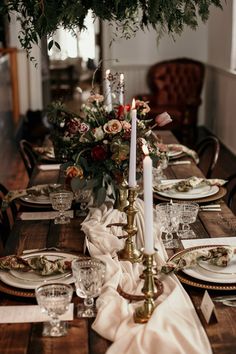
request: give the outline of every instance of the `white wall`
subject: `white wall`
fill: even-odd
[[[126,101],[130,102],[135,95],[142,93],[147,93],[148,89],[146,85],[146,74],[149,67],[153,64],[160,61],[180,57],[187,57],[206,62],[207,58],[207,44],[208,30],[207,26],[200,21],[199,26],[196,31],[186,28],[181,36],[175,36],[175,40],[166,34],[157,42],[158,34],[153,30],[144,32],[140,31],[137,33],[136,37],[129,40],[121,39],[117,40],[110,45],[112,37],[112,29],[107,25],[103,23],[103,49],[104,67],[109,68],[115,72],[124,72],[126,85],[125,89],[126,93]],[[204,110],[200,110],[198,119],[202,122]],[[115,62],[117,58],[119,61]]]
[[[42,110],[42,89],[41,66],[41,61],[40,48],[34,45],[32,51],[32,55],[36,58],[38,65],[36,69],[34,65],[28,58],[25,51],[21,49],[21,46],[18,39],[18,35],[20,28],[19,24],[16,20],[16,16],[12,16],[9,29],[10,31],[10,47],[14,47],[18,49],[17,53],[18,73],[19,92],[20,110],[20,114],[25,115],[28,109],[35,110]]]
[[[234,27],[236,24],[236,6],[235,1],[228,1],[224,7],[224,11],[212,11],[210,20],[208,24],[208,62],[209,64],[206,71],[206,93],[205,100],[206,104],[205,121],[206,127],[216,134],[220,139],[230,150],[236,154],[236,138],[235,140],[236,124],[235,114],[236,108],[236,71],[230,70],[234,67],[232,60],[235,58],[231,54],[233,47],[236,43],[236,38],[234,38],[234,44],[232,35],[233,13],[235,17],[234,22]]]

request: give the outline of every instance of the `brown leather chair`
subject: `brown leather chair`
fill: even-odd
[[[0,255],[1,253],[1,247],[3,248],[4,247],[11,230],[16,219],[18,209],[17,206],[13,200],[6,209],[2,209],[2,202],[4,197],[8,192],[8,191],[4,185],[0,184]]]
[[[199,162],[198,166],[207,178],[211,178],[219,157],[220,149],[220,143],[218,138],[214,136],[209,136],[200,141],[197,147],[197,151],[199,158]]]
[[[227,190],[227,193],[225,197],[224,198],[225,201],[229,207],[233,212],[236,216],[236,173],[235,173],[226,178],[228,182],[227,182],[226,186]]]
[[[23,139],[24,140],[20,140],[19,145],[19,151],[23,160],[24,164],[28,174],[29,178],[31,177],[33,170],[37,162],[37,157],[36,153],[34,153],[33,149],[32,144],[27,141]]]
[[[205,69],[203,64],[198,61],[186,58],[163,61],[153,65],[149,70],[147,74],[147,83],[151,94],[137,95],[138,98],[148,101],[151,109],[150,117],[154,119],[156,115],[166,111],[170,114],[174,122],[166,127],[177,133],[178,138],[183,141],[183,134],[188,134],[193,132],[197,124],[198,107],[201,103],[201,94],[204,78],[204,73]]]

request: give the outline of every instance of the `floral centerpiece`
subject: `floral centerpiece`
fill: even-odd
[[[102,95],[93,93],[88,99],[86,104],[82,105],[81,114],[76,114],[68,111],[60,102],[56,102],[51,105],[48,114],[49,120],[53,125],[52,139],[54,143],[55,152],[58,158],[62,161],[68,160],[66,170],[67,180],[72,179],[72,189],[85,188],[91,188],[93,190],[97,204],[100,205],[104,200],[107,194],[111,196],[115,197],[115,187],[126,179],[128,170],[129,162],[131,127],[131,105],[115,105],[110,112]],[[153,165],[156,166],[161,157],[165,154],[153,133],[150,128],[150,120],[145,118],[150,109],[147,103],[136,99],[135,106],[137,113],[137,177],[142,171],[142,165],[143,155],[142,146],[146,145],[153,161]],[[157,117],[157,124],[163,125],[171,120],[169,116],[165,113]]]

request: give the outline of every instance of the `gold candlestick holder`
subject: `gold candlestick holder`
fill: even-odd
[[[138,210],[134,207],[134,203],[136,199],[139,190],[139,186],[135,186],[137,187],[127,187],[128,189],[128,200],[129,204],[124,210],[127,216],[127,224],[125,224],[122,228],[127,234],[124,248],[121,250],[117,252],[118,256],[120,260],[127,260],[131,262],[132,263],[141,262],[142,260],[142,256],[141,252],[137,249],[134,237],[137,233],[137,229],[135,225],[134,224],[134,218]]]
[[[134,322],[137,323],[147,323],[150,318],[155,308],[154,298],[155,296],[155,290],[154,275],[153,268],[154,254],[151,255],[145,254],[143,256],[144,261],[143,263],[145,267],[143,274],[144,278],[144,284],[142,290],[143,295],[144,294],[145,298],[142,306],[136,308],[134,315]]]

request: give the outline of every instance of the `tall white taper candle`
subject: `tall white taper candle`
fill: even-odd
[[[143,168],[144,190],[144,221],[145,225],[144,244],[144,253],[147,254],[153,254],[154,252],[153,228],[153,202],[152,179],[152,160],[150,156],[146,156],[143,161]],[[146,146],[143,149],[145,154],[146,154],[145,149],[146,148],[148,154],[148,150]]]
[[[111,110],[112,112],[112,99],[111,84],[109,79],[107,78],[109,78],[110,70],[108,70],[110,69],[106,70],[105,79],[105,94],[106,104],[108,108],[109,113]]]
[[[136,141],[137,117],[137,111],[135,108],[135,101],[134,98],[132,102],[131,113],[131,134],[130,147],[129,166],[129,179],[128,183],[131,188],[136,186]]]
[[[120,75],[119,85],[120,83],[119,98],[119,103],[120,105],[124,105],[124,75],[122,72]]]

